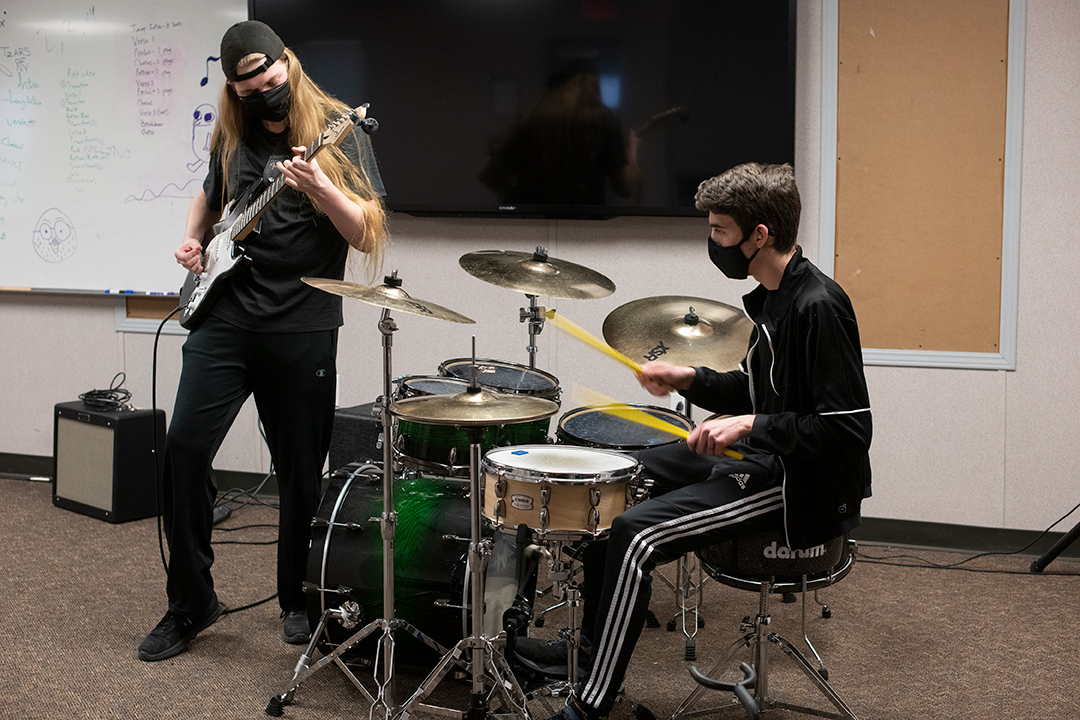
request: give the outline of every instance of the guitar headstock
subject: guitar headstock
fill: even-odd
[[[366,113],[370,103],[365,103],[342,115],[330,125],[319,137],[317,146],[339,144],[350,129],[354,126],[359,126],[369,134],[378,128],[378,123],[373,119],[366,119]]]

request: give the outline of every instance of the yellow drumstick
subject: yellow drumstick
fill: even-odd
[[[690,432],[654,416],[643,410],[618,402],[584,386],[575,384],[575,395],[587,405],[599,405],[600,411],[686,439]],[[723,454],[738,460],[743,459],[743,454],[725,447]]]
[[[545,314],[546,318],[550,320],[560,329],[564,330],[637,372],[641,372],[641,366],[623,354],[614,349],[562,315],[558,315],[555,310],[548,310]]]
[[[598,350],[604,353],[638,373],[642,370],[640,365],[625,355],[614,349],[562,315],[558,315],[555,310],[547,310],[545,316],[559,328],[568,332]],[[668,391],[674,391],[669,386]]]

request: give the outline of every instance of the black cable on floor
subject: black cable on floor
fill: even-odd
[[[1055,527],[1080,508],[1080,502],[1068,512],[1044,530],[1034,539],[1024,547],[1014,551],[1004,552],[986,552],[973,555],[957,562],[948,564],[936,563],[916,555],[906,554],[879,556],[865,555],[861,550],[857,553],[859,560],[874,564],[933,569],[960,570],[971,572],[991,574],[1014,574],[1029,575],[1034,574],[1029,571],[994,570],[965,568],[961,566],[975,559],[994,556],[1009,556],[1023,553],[1031,548],[1048,534]],[[908,559],[918,561],[918,563],[898,563],[889,561]],[[1055,576],[1074,576],[1078,573],[1050,573]]]

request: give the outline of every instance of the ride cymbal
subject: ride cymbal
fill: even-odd
[[[571,299],[594,299],[604,297],[614,292],[615,284],[602,274],[580,265],[550,257],[539,247],[535,253],[529,253],[495,250],[480,251],[466,254],[459,259],[460,266],[468,273],[488,283],[534,295],[543,295]]]
[[[618,307],[605,318],[602,331],[607,343],[629,357],[642,363],[654,360],[662,360],[676,365],[693,366],[703,365],[722,372],[736,369],[746,353],[753,324],[740,309],[712,300],[683,296],[659,296],[636,300]]]
[[[418,396],[391,402],[389,412],[403,420],[438,425],[466,426],[475,427],[527,422],[549,417],[559,410],[559,405],[552,401],[532,396],[506,395],[475,387],[454,395],[440,395]]]
[[[387,284],[370,287],[344,281],[323,278],[301,277],[302,282],[326,292],[347,298],[354,299],[379,307],[463,324],[475,324],[474,320],[441,306],[412,298],[400,287]]]

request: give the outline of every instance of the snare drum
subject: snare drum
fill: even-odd
[[[538,534],[569,538],[596,537],[610,529],[612,520],[627,509],[629,484],[640,472],[640,464],[628,455],[603,449],[553,445],[527,445],[493,449],[486,454],[482,464],[484,476],[484,515],[497,527],[515,528],[523,523]]]
[[[449,476],[468,476],[470,442],[467,433],[462,429],[449,425],[436,425],[404,420],[400,420],[394,446],[395,453],[402,465],[421,472]],[[393,400],[432,395],[455,395],[466,391],[469,383],[455,378],[432,376],[406,376],[398,379]],[[498,427],[483,428],[481,439],[481,448],[486,451],[496,445]]]
[[[614,405],[602,404],[576,408],[565,413],[560,420],[556,432],[557,441],[564,444],[624,451],[634,451],[677,442],[681,439],[671,434],[604,411]],[[690,419],[672,410],[646,405],[629,405],[679,429],[688,432],[694,428]]]
[[[559,402],[560,390],[557,378],[549,373],[513,363],[488,359],[476,359],[476,381],[479,386],[505,394],[526,395]],[[550,426],[550,417],[530,422],[505,425],[496,432],[494,446],[522,445],[546,442]],[[456,378],[466,382],[470,382],[473,362],[470,358],[460,358],[444,361],[439,367],[439,375]]]

